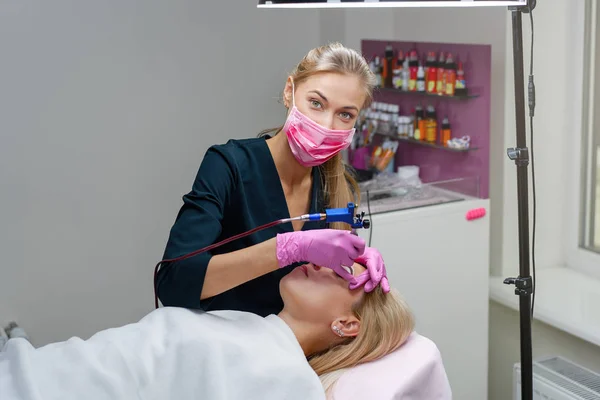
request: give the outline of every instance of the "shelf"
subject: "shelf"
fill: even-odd
[[[417,96],[428,97],[441,99],[462,100],[467,100],[477,98],[480,96],[477,94],[457,95],[453,96],[441,95],[425,92],[417,92],[405,91],[400,89],[390,88],[377,88],[374,90],[384,92],[394,93],[402,95]]]
[[[389,139],[405,143],[410,143],[415,145],[427,147],[434,148],[445,151],[460,153],[464,153],[478,150],[478,147],[470,147],[465,149],[453,148],[444,146],[436,143],[432,143],[424,141],[409,138],[393,136],[384,133],[376,132],[376,135],[385,137]]]

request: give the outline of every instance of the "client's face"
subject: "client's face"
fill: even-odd
[[[328,268],[318,267],[312,264],[306,264],[295,269],[283,278],[280,284],[280,292],[285,305],[284,309],[295,318],[307,322],[328,324],[337,319],[352,316],[352,306],[361,299],[365,291],[361,288],[354,290],[348,289],[349,282]],[[353,275],[358,277],[366,268],[356,263],[350,268]]]

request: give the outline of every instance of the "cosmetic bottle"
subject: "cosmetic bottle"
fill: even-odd
[[[418,68],[417,77],[417,92],[425,92],[426,87],[425,84],[425,72],[422,64],[420,64]]]
[[[393,81],[394,59],[394,54],[392,44],[388,43],[385,50],[383,64],[383,87],[388,88],[393,88]]]
[[[440,52],[440,55],[437,66],[437,72],[436,91],[438,95],[444,95],[445,93],[445,73],[444,69],[445,63],[445,56],[444,52]]]
[[[448,142],[451,138],[451,128],[448,117],[446,116],[445,116],[442,122],[441,129],[441,143],[443,146],[447,146]]]
[[[425,140],[430,143],[435,143],[437,140],[437,120],[435,108],[431,104],[427,108],[425,124]]]
[[[394,70],[393,71],[393,79],[392,84],[393,88],[398,89],[402,89],[403,83],[402,81],[403,77],[403,70],[404,58],[402,50],[399,50],[398,56],[395,62]]]
[[[409,61],[409,57],[407,56],[404,61],[401,75],[402,77],[402,85],[401,89],[404,91],[409,91],[410,81],[410,72]]]
[[[419,65],[418,56],[416,50],[412,50],[411,52],[409,64],[409,91],[413,92],[417,90],[417,84]]]
[[[456,67],[456,65],[453,60],[452,54],[449,53],[446,60],[445,69],[445,81],[446,89],[445,94],[448,96],[454,96],[455,94]]]
[[[426,74],[425,84],[426,82],[426,91],[429,93],[436,93],[437,77],[437,63],[435,55],[435,52],[429,52],[427,59],[425,75]]]
[[[458,62],[457,74],[455,86],[455,95],[460,96],[465,96],[468,94],[466,82],[464,74],[464,71],[462,62]]]
[[[381,88],[383,83],[382,78],[382,69],[380,60],[379,56],[375,56],[374,67],[374,72],[376,79],[376,86]]]
[[[417,105],[415,109],[415,119],[414,121],[415,125],[414,130],[414,139],[417,140],[423,140],[424,138],[425,132],[424,115],[424,111],[421,105]]]

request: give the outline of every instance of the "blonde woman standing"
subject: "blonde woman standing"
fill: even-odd
[[[355,180],[347,171],[339,153],[351,143],[356,119],[361,109],[370,105],[375,79],[364,58],[355,51],[336,43],[311,50],[301,61],[287,79],[283,92],[283,102],[288,111],[287,119],[281,128],[263,132],[260,137],[233,141],[210,147],[204,157],[190,192],[183,197],[184,202],[172,227],[163,259],[172,259],[275,220],[346,206],[350,202],[357,202],[359,192]],[[157,275],[155,289],[163,305],[195,309],[248,311],[263,316],[280,312],[284,304],[278,290],[280,280],[300,263],[309,262],[332,270],[347,280],[350,290],[363,286],[368,293],[380,285],[385,292],[389,291],[384,263],[378,251],[365,246],[364,240],[350,233],[346,225],[296,221],[258,232],[208,252],[176,262],[163,264]],[[355,260],[366,266],[367,271],[359,277],[350,276],[342,266],[352,265]]]

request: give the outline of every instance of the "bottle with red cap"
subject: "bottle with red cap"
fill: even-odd
[[[413,91],[413,92],[417,90],[417,85],[418,73],[419,65],[418,54],[416,50],[412,50],[410,54],[409,69],[409,91]]]
[[[446,84],[445,94],[448,96],[455,96],[456,67],[456,63],[455,65],[452,54],[448,53],[446,60],[445,69],[445,86]]]
[[[445,83],[445,72],[444,68],[445,64],[445,55],[443,51],[441,51],[437,66],[437,72],[436,91],[438,95],[444,95],[446,90]]]
[[[429,52],[427,57],[425,74],[426,74],[425,82],[426,84],[426,91],[429,93],[436,93],[437,81],[437,67],[436,56],[435,52]]]

